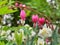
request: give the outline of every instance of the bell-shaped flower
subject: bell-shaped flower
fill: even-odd
[[[35,23],[38,21],[38,15],[32,15],[32,22]]]
[[[43,17],[41,18],[39,18],[38,24],[41,25],[43,25],[45,22],[45,18]]]
[[[26,19],[26,14],[24,10],[21,10],[20,15],[21,19],[24,20]]]

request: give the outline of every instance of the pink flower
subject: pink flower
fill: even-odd
[[[38,15],[32,15],[32,22],[35,23],[38,21]]]
[[[20,7],[24,6],[22,5],[24,4],[19,4]]]
[[[43,17],[41,18],[39,18],[38,24],[41,25],[43,25],[45,22],[45,18]]]
[[[26,5],[24,4],[19,4],[19,7],[22,8],[26,8]]]
[[[48,37],[46,40],[46,43],[50,42],[49,41]]]
[[[24,10],[21,10],[20,15],[21,19],[24,20],[26,19],[26,14]]]
[[[15,5],[17,7],[20,5],[16,2]]]

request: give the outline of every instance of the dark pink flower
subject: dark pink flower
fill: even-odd
[[[20,15],[21,19],[24,20],[26,19],[26,14],[24,10],[21,10]]]
[[[32,15],[32,22],[35,23],[38,21],[38,15]]]
[[[43,25],[45,22],[45,18],[43,17],[41,18],[39,18],[38,24]]]

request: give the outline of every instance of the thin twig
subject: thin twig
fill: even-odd
[[[47,18],[51,23],[52,21],[52,20],[44,14],[39,12],[39,11],[33,9],[28,6],[27,5],[27,9],[37,13],[42,16]]]

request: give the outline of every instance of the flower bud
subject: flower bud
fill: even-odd
[[[16,2],[15,5],[17,7],[20,5]]]
[[[19,4],[19,7],[22,8],[23,4]]]

